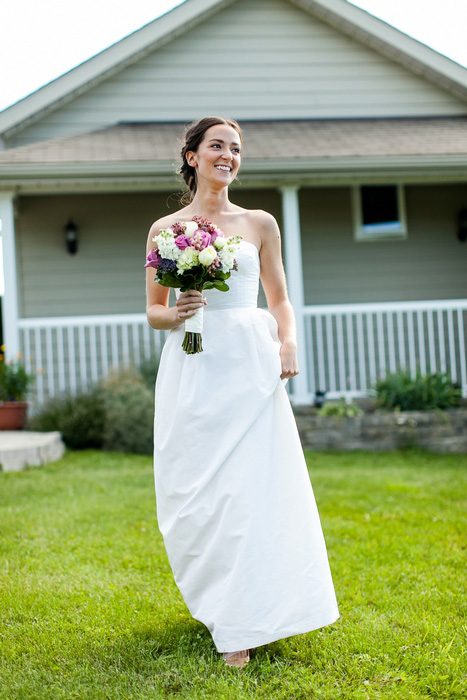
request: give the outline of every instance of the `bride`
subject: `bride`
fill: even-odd
[[[169,289],[154,281],[154,270],[147,270],[147,319],[153,329],[171,329],[162,352],[156,385],[154,463],[158,521],[174,577],[191,614],[206,625],[226,665],[241,667],[249,661],[249,650],[287,636],[304,633],[332,623],[339,615],[320,521],[292,410],[285,388],[286,381],[298,374],[295,316],[288,297],[281,255],[280,231],[273,216],[261,210],[247,210],[230,202],[228,189],[240,169],[243,133],[235,120],[209,116],[191,124],[186,133],[180,171],[188,188],[188,203],[181,210],[155,221],[148,235],[148,253],[153,247],[152,238],[162,229],[201,215],[227,234],[243,236],[237,257],[238,270],[231,273],[228,292],[190,290],[177,295],[176,303],[169,307]],[[187,356],[181,348],[185,320],[193,316],[204,306],[203,353]],[[266,294],[268,310],[257,308],[259,278]]]

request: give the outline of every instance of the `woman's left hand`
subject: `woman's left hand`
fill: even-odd
[[[286,341],[282,344],[280,352],[282,374],[281,372],[281,379],[295,377],[299,372],[297,353],[297,348],[295,344]]]

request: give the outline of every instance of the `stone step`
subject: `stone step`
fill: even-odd
[[[41,432],[19,431],[0,431],[0,470],[7,471],[20,471],[28,467],[39,466],[55,461],[61,458],[66,450],[59,431],[45,433]]]

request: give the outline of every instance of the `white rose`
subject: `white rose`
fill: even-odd
[[[185,226],[185,235],[187,238],[191,238],[195,232],[199,227],[197,223],[193,221],[187,221],[189,222],[184,222]]]
[[[217,250],[221,250],[225,245],[226,241],[225,237],[221,236],[219,236],[215,239],[214,244],[214,245]]]
[[[217,253],[213,245],[209,245],[199,253],[199,262],[206,267],[212,264],[212,263],[217,256]]]

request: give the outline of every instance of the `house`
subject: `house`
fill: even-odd
[[[246,134],[240,185],[231,192],[236,203],[273,212],[281,224],[289,294],[297,316],[301,374],[290,383],[291,399],[297,404],[310,403],[319,389],[330,397],[367,395],[376,379],[399,367],[423,371],[449,371],[467,396],[466,344],[467,318],[467,70],[343,0],[186,0],[183,4],[0,113],[0,132],[4,148],[0,155],[0,203],[6,284],[3,333],[10,358],[22,351],[30,370],[37,373],[36,397],[39,402],[50,395],[87,386],[114,365],[136,364],[160,350],[164,334],[150,330],[145,320],[143,263],[146,235],[152,221],[178,206],[177,145],[187,122],[210,113],[238,118]]]

